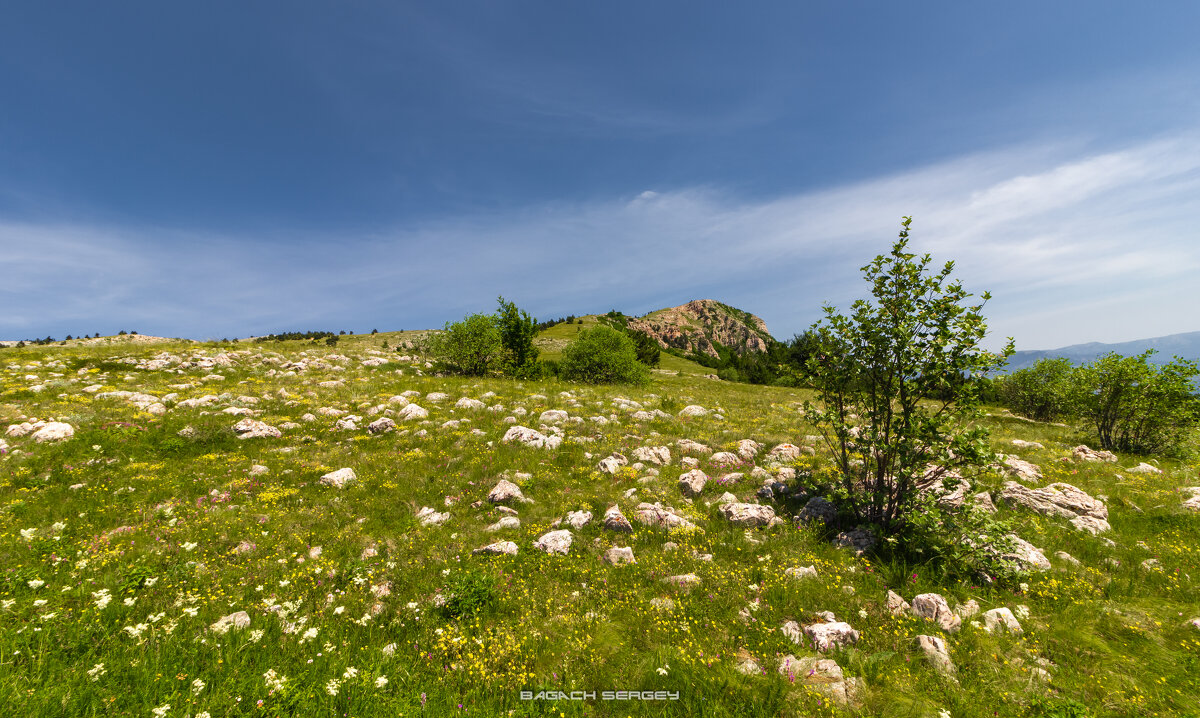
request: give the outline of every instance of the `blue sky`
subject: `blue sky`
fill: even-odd
[[[818,320],[823,301],[844,307],[867,291],[857,269],[891,246],[902,215],[914,215],[912,248],[955,263],[966,288],[995,295],[986,312],[995,339],[1012,334],[1025,350],[1200,330],[1200,60],[1200,5],[1193,2],[921,3],[394,3],[9,3],[0,38],[0,339],[117,331],[203,338],[310,329],[365,331],[435,327],[471,311],[491,311],[499,293],[541,317],[619,310],[636,314],[698,298],[716,298],[760,315],[782,339]]]

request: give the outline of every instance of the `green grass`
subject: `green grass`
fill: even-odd
[[[796,412],[808,391],[710,381],[701,366],[667,355],[649,387],[583,387],[554,382],[430,377],[394,360],[397,343],[416,332],[342,336],[335,349],[320,343],[109,345],[0,349],[0,425],[34,417],[71,422],[76,437],[53,445],[13,437],[0,464],[0,715],[144,716],[169,703],[167,715],[532,716],[806,716],[810,715],[959,716],[1197,715],[1200,711],[1200,633],[1183,622],[1198,615],[1196,578],[1200,578],[1200,516],[1182,513],[1177,487],[1198,485],[1196,461],[1161,460],[1164,476],[1121,471],[1151,457],[1122,456],[1119,465],[1062,463],[1072,446],[1089,439],[1079,430],[998,417],[986,418],[996,448],[1038,463],[1047,477],[1108,498],[1114,546],[1073,530],[1066,521],[1000,508],[1047,557],[1066,550],[1082,562],[1029,577],[1025,591],[944,581],[932,567],[855,556],[833,547],[822,531],[794,525],[746,532],[724,522],[714,501],[724,490],[752,498],[758,482],[710,487],[690,504],[679,493],[678,437],[733,451],[740,439],[801,444],[813,431]],[[914,637],[941,632],[930,622],[887,614],[883,599],[889,588],[909,599],[928,590],[988,608],[1029,606],[1023,636],[990,635],[969,624],[946,639],[958,671],[957,684],[942,678],[922,659]],[[806,622],[827,609],[862,632],[857,646],[829,653],[860,685],[859,708],[844,710],[774,672],[779,655],[813,655],[779,633],[784,620]],[[614,423],[567,424],[562,448],[544,451],[501,444],[505,418],[518,405],[530,413],[517,421],[537,429],[539,412],[556,407],[581,417],[618,415]],[[607,506],[617,502],[631,519],[638,501],[663,501],[681,510],[704,530],[680,534],[636,525],[632,535],[607,533],[598,524]],[[679,700],[660,703],[522,702],[519,690],[663,690],[679,692]],[[90,384],[183,399],[212,394],[226,397],[206,408],[172,407],[163,417],[81,391]],[[429,422],[398,422],[400,431],[376,436],[365,432],[369,409],[410,388],[430,413]],[[628,468],[611,477],[594,469],[600,457],[645,445],[671,445],[673,461],[655,478]],[[231,367],[148,372],[121,362],[124,357],[151,358],[164,350],[185,356],[242,350]],[[544,556],[531,543],[573,509],[593,512],[567,556]],[[518,505],[521,528],[485,532],[501,515],[484,498],[504,473],[534,502]],[[298,422],[279,439],[237,440],[223,408],[245,405],[270,425]],[[686,404],[701,404],[725,416],[636,422],[610,402],[619,395],[674,415]],[[284,377],[278,364],[302,357],[350,356],[342,371],[315,369]],[[336,431],[318,408],[336,407],[364,417],[358,431]],[[454,401],[492,391],[504,412],[454,410]],[[611,568],[596,558],[610,545],[632,546],[638,564]],[[318,484],[322,473],[352,466],[359,481],[341,491]],[[517,557],[483,558],[470,552],[497,539],[518,543]],[[220,616],[246,610],[251,626],[220,635],[209,628]],[[424,505],[452,515],[442,527],[420,527],[414,515]],[[703,582],[689,593],[670,588],[662,577],[695,572]],[[440,611],[434,599],[456,585],[471,595]],[[816,565],[818,580],[792,581],[785,568]],[[745,676],[735,666],[752,655],[769,674]],[[1052,662],[1050,683],[1030,679],[1038,658]],[[567,340],[576,325],[557,325],[540,340]],[[372,350],[394,361],[372,369],[358,363]],[[1044,450],[1014,450],[1012,438],[1041,441]],[[1003,478],[983,473],[978,489],[998,490]],[[287,678],[280,691],[267,686],[266,672]],[[451,396],[439,405],[422,398],[433,390]],[[675,601],[671,611],[651,607],[657,597]],[[750,623],[737,617],[757,599]],[[800,468],[824,465],[820,452]],[[471,420],[443,430],[446,419]]]

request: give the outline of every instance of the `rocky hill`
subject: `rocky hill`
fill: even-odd
[[[759,317],[714,300],[693,300],[683,305],[659,310],[638,318],[629,319],[628,325],[630,329],[644,332],[658,341],[661,346],[714,357],[719,356],[714,344],[720,344],[738,353],[765,352],[772,338],[764,321]]]

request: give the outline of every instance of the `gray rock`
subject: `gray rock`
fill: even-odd
[[[340,489],[357,480],[356,474],[352,468],[342,468],[321,476],[319,482],[320,484]]]
[[[277,428],[257,420],[246,418],[234,425],[233,429],[238,435],[238,439],[261,438],[278,438],[282,436],[282,432]]]
[[[561,445],[563,439],[559,436],[548,436],[527,427],[517,425],[508,429],[502,439],[502,443],[519,443],[527,447],[546,449],[555,449]]]
[[[1118,460],[1115,454],[1107,451],[1100,451],[1091,449],[1085,445],[1080,445],[1073,448],[1071,453],[1073,458],[1076,460],[1116,463]]]
[[[1031,482],[1037,482],[1042,480],[1043,476],[1038,466],[1030,462],[1021,459],[1014,455],[1005,455],[1003,459],[1004,467],[1012,474],[1022,481]]]
[[[508,541],[499,541],[473,550],[472,555],[516,555],[518,552],[518,546],[514,542]]]
[[[958,631],[961,626],[961,618],[952,612],[944,597],[935,593],[925,593],[917,596],[913,599],[911,609],[913,615],[934,621],[944,630],[950,632]]]
[[[625,563],[637,563],[631,547],[611,547],[602,556],[602,560],[609,565],[619,565]]]
[[[812,565],[808,566],[790,567],[784,570],[785,575],[795,579],[813,578],[814,579],[818,577],[817,569]]]
[[[669,448],[665,446],[654,446],[652,447],[638,447],[632,453],[634,459],[640,461],[660,466],[669,464],[671,460],[671,454]]]
[[[546,533],[534,542],[534,547],[548,554],[556,553],[563,554],[568,554],[574,538],[569,530],[557,530]]]
[[[770,525],[776,518],[774,510],[769,506],[756,504],[734,503],[725,503],[720,508],[720,512],[725,518],[736,526],[750,528]]]
[[[382,417],[370,423],[367,428],[370,433],[375,434],[380,434],[395,430],[397,424],[390,418],[386,417]]]
[[[502,516],[496,523],[492,524],[485,528],[486,531],[491,532],[507,529],[515,529],[519,528],[521,524],[519,518],[514,516]]]
[[[592,513],[588,511],[574,511],[568,513],[565,519],[565,523],[577,530],[581,529],[590,522],[593,517]]]
[[[633,529],[628,519],[620,511],[619,505],[615,504],[609,507],[604,516],[604,528],[611,531],[626,533],[631,533]]]
[[[910,604],[903,599],[903,597],[893,591],[889,590],[886,599],[886,607],[889,613],[894,616],[907,615],[910,611]]]
[[[857,643],[860,634],[848,624],[844,622],[824,622],[809,625],[804,627],[805,636],[818,651],[824,652],[832,648],[838,648]]]
[[[797,658],[791,655],[787,655],[780,659],[778,672],[790,681],[822,694],[832,702],[843,707],[855,704],[856,682],[852,677],[847,680],[841,667],[833,660],[813,657]]]
[[[917,639],[919,647],[936,670],[944,675],[951,676],[957,671],[951,659],[944,639],[938,636],[918,635]]]
[[[488,501],[495,504],[504,503],[515,500],[518,501],[525,501],[525,498],[517,485],[505,479],[501,479],[489,493],[487,497]]]
[[[424,526],[435,526],[440,525],[450,518],[450,514],[447,512],[438,513],[435,509],[428,507],[423,507],[417,512],[416,517],[419,523]]]
[[[987,611],[982,615],[984,630],[989,633],[993,633],[997,631],[1003,631],[1015,634],[1019,634],[1023,633],[1023,629],[1010,609],[1006,607],[1002,607]]]
[[[823,523],[827,523],[831,521],[836,517],[837,509],[835,505],[823,497],[818,496],[810,499],[799,513],[799,517],[801,521],[806,522],[819,521]]]
[[[681,491],[685,496],[692,497],[699,495],[703,490],[709,478],[704,472],[698,469],[694,469],[680,476],[679,481],[679,486]]]

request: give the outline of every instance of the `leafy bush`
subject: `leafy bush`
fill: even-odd
[[[1102,446],[1109,450],[1121,450],[1145,454],[1177,454],[1182,452],[1190,432],[1200,424],[1200,398],[1195,393],[1193,381],[1200,372],[1196,362],[1179,358],[1160,366],[1148,362],[1154,351],[1150,350],[1136,357],[1124,357],[1112,352],[1076,370],[1080,413],[1094,428]]]
[[[661,356],[661,348],[657,341],[648,334],[640,331],[632,330],[628,332],[634,344],[638,361],[652,367],[659,365]]]
[[[611,383],[644,384],[649,381],[649,371],[646,365],[638,361],[636,348],[632,339],[625,333],[604,325],[597,325],[591,329],[579,331],[576,339],[565,347],[560,365],[560,376],[568,380],[594,384]]]
[[[504,354],[505,373],[526,378],[538,378],[529,374],[537,373],[531,366],[535,364],[539,350],[532,344],[537,332],[538,321],[514,304],[498,297],[499,309],[496,316],[496,321]]]
[[[1039,421],[1059,421],[1072,417],[1075,413],[1075,368],[1069,360],[1064,358],[1050,358],[1040,360],[1031,367],[1017,371],[998,380],[1001,403],[1015,413]]]
[[[905,513],[897,536],[887,539],[888,544],[910,561],[930,566],[941,572],[943,580],[952,581],[1016,582],[1023,574],[1022,569],[1009,559],[1001,558],[1006,554],[1011,554],[1015,547],[1010,538],[1014,528],[1008,520],[999,519],[969,501],[959,510],[952,511],[942,508],[933,496],[925,495],[914,500],[909,511]]]
[[[977,348],[986,331],[981,304],[963,306],[959,303],[971,296],[958,282],[946,285],[954,263],[949,261],[940,273],[928,276],[929,254],[918,260],[905,251],[911,218],[905,217],[899,237],[888,256],[880,255],[862,269],[878,305],[859,299],[848,318],[826,304],[825,318],[810,330],[816,337],[816,353],[808,361],[808,372],[823,404],[819,409],[806,401],[805,410],[832,448],[842,480],[840,495],[858,521],[890,528],[901,518],[916,494],[916,481],[930,464],[947,467],[984,463],[990,456],[984,427],[964,428],[970,420],[980,415],[974,378],[999,366],[1012,350],[1011,339],[1002,357]],[[932,402],[922,400],[931,396],[942,397]]]
[[[484,314],[471,314],[459,322],[446,324],[443,333],[430,336],[426,349],[440,361],[456,371],[471,376],[483,376],[492,368],[499,358],[503,349],[500,330],[495,316]]]
[[[478,614],[493,603],[497,594],[495,578],[487,574],[471,570],[464,570],[456,573],[444,588],[445,603],[440,606],[441,613],[448,618],[456,618]]]

